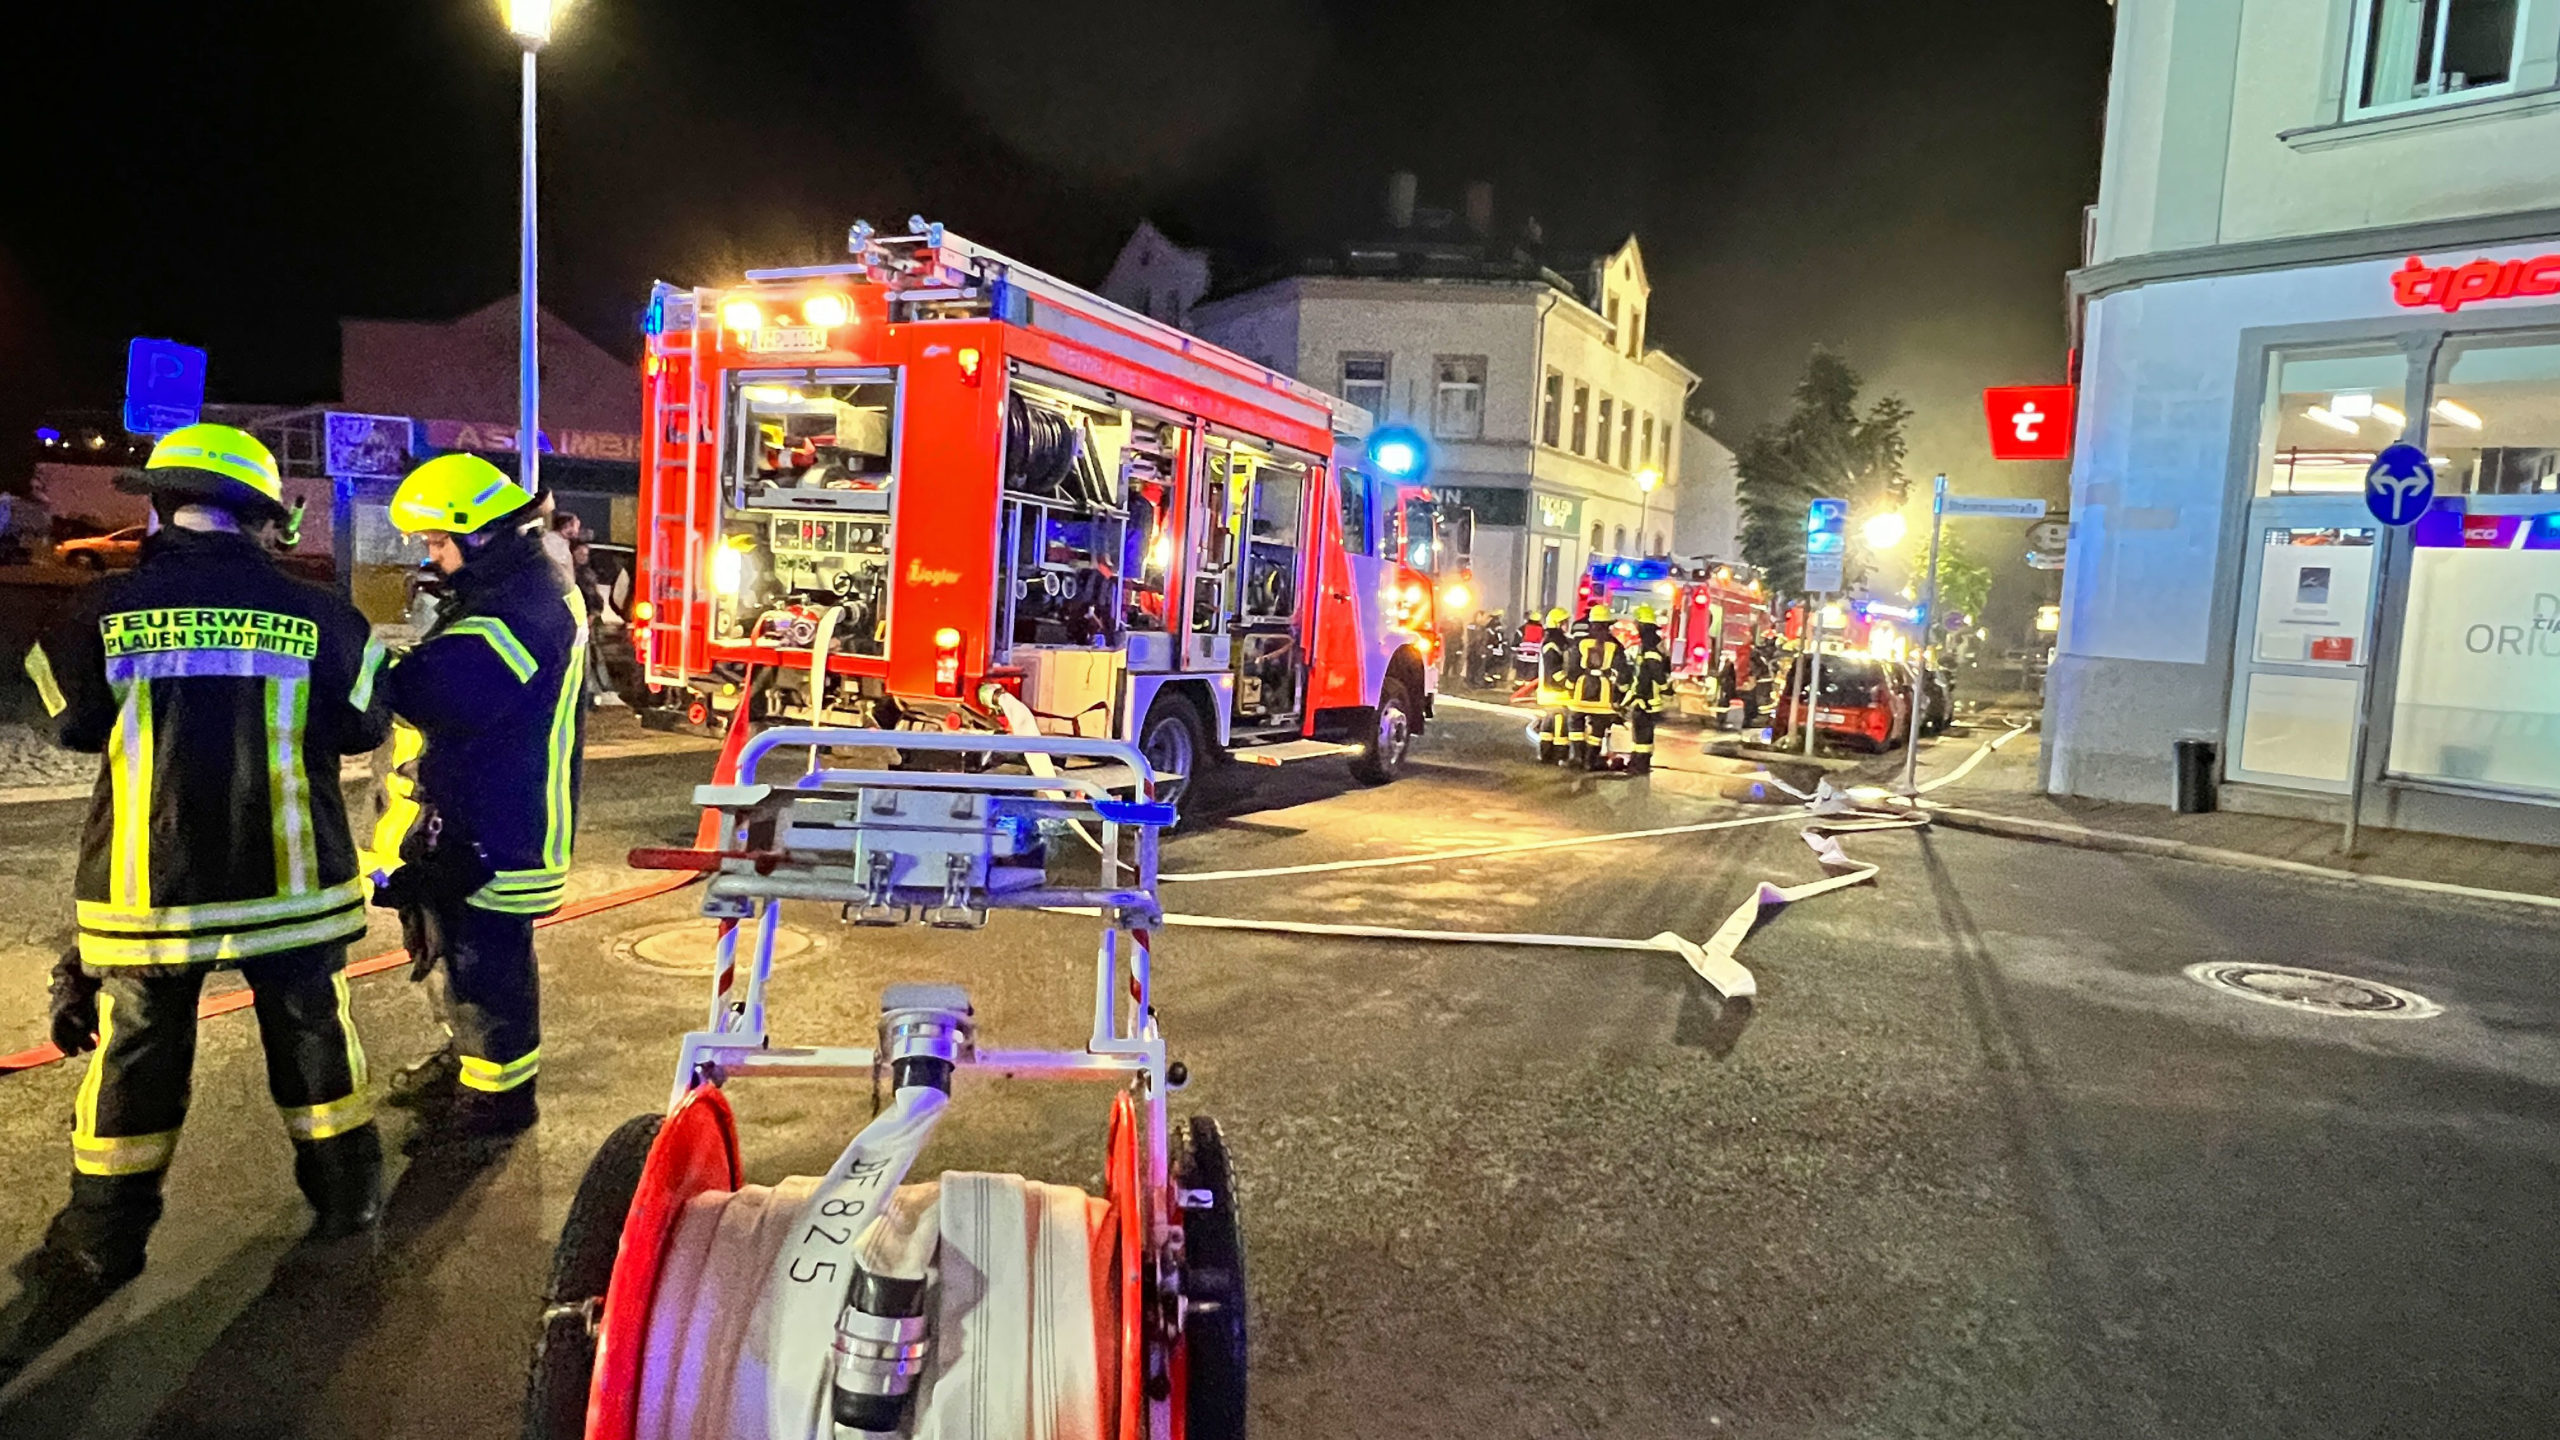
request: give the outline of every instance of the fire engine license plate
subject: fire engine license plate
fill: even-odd
[[[752,348],[758,352],[806,353],[823,352],[827,347],[827,330],[812,326],[767,326],[756,331]]]

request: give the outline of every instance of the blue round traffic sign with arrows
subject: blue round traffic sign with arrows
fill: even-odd
[[[2423,448],[2403,442],[2390,445],[2379,453],[2366,471],[2365,500],[2370,513],[2385,526],[2408,526],[2427,510],[2434,496],[2436,474]]]

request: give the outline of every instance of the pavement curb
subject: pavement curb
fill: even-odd
[[[2076,825],[1945,806],[1928,806],[1933,822],[1950,828],[2010,838],[2039,841],[2104,852],[2136,854],[2235,868],[2310,877],[2368,887],[2521,906],[2545,911],[2560,911],[2560,896],[2498,890],[2361,872],[2155,837],[2089,829]]]

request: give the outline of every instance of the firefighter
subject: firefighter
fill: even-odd
[[[455,454],[428,460],[401,482],[389,505],[394,527],[421,539],[449,586],[423,639],[384,668],[381,686],[399,726],[389,801],[376,831],[372,862],[383,875],[375,899],[400,911],[416,979],[443,970],[437,997],[448,1043],[396,1075],[389,1099],[444,1121],[425,1136],[503,1139],[535,1123],[540,1041],[533,922],[561,906],[570,865],[583,727],[581,681],[587,653],[584,603],[549,562],[536,498],[478,456]]]
[[[1606,768],[1606,732],[1616,717],[1627,683],[1628,664],[1625,649],[1615,634],[1612,612],[1606,603],[1593,604],[1585,621],[1575,628],[1572,639],[1570,712],[1574,721],[1568,765],[1590,771]]]
[[[1573,642],[1569,633],[1567,612],[1560,607],[1550,609],[1545,618],[1540,645],[1536,698],[1541,711],[1538,752],[1541,763],[1562,763],[1570,752],[1573,723],[1571,701]]]
[[[29,651],[24,665],[62,746],[104,756],[74,876],[77,946],[55,970],[50,1030],[66,1054],[97,1048],[74,1104],[71,1200],[19,1270],[27,1285],[0,1330],[0,1379],[143,1268],[147,1239],[162,1211],[162,1183],[188,1112],[200,993],[209,971],[238,968],[252,993],[270,1091],[293,1145],[295,1178],[315,1213],[308,1236],[321,1242],[369,1233],[379,1216],[381,1151],[343,973],[346,944],[366,931],[363,887],[339,781],[342,757],[372,751],[387,731],[368,623],[344,598],[280,572],[271,555],[294,527],[271,452],[246,432],[200,423],[169,432],[118,486],[146,494],[160,521],[133,571],[86,586],[61,624]]]
[[[1630,727],[1631,753],[1627,769],[1632,775],[1648,774],[1651,768],[1657,722],[1669,699],[1671,666],[1654,610],[1649,606],[1639,606],[1635,612],[1636,639],[1628,651],[1628,683],[1626,699],[1626,717]]]

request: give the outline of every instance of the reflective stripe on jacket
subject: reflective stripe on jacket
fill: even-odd
[[[584,722],[582,683],[586,658],[584,602],[562,580],[535,536],[517,532],[494,538],[451,577],[451,588],[425,637],[386,667],[381,683],[394,715],[417,734],[413,784],[396,781],[374,848],[382,864],[418,816],[420,800],[432,807],[447,832],[479,845],[496,876],[468,899],[474,907],[539,916],[560,908],[571,861]]]
[[[56,630],[28,652],[26,665],[63,746],[105,757],[80,846],[74,893],[80,953],[86,965],[187,969],[350,939],[365,930],[364,898],[339,781],[340,759],[378,746],[389,724],[374,683],[383,654],[361,614],[332,591],[284,575],[258,541],[236,533],[166,528],[146,540],[137,570],[88,585]]]
[[[1631,709],[1659,713],[1666,708],[1670,692],[1670,661],[1661,641],[1658,628],[1639,624],[1637,642],[1628,652],[1629,675],[1627,703]]]
[[[1573,678],[1570,708],[1579,713],[1612,714],[1618,709],[1626,678],[1626,658],[1624,649],[1605,624],[1587,624],[1574,640]]]

